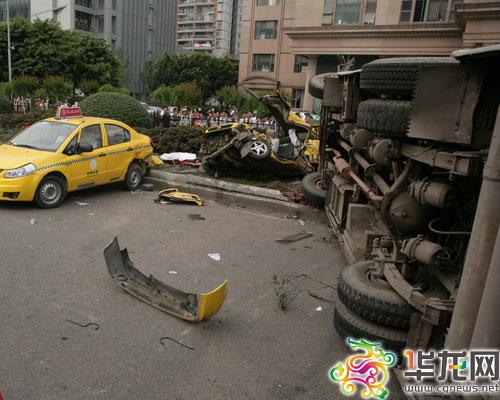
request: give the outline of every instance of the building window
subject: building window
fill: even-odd
[[[104,31],[104,16],[98,16],[97,19],[97,33],[103,33]]]
[[[273,6],[278,5],[280,0],[257,0],[256,6]]]
[[[76,5],[80,5],[80,6],[89,8],[93,8],[93,0],[76,0]]]
[[[254,71],[263,72],[273,72],[274,70],[275,56],[274,54],[254,54],[253,57],[253,66],[252,70]]]
[[[117,9],[117,0],[112,0],[112,9],[115,10]]]
[[[292,108],[296,108],[301,109],[303,108],[304,97],[305,91],[304,89],[292,89]]]
[[[112,34],[116,34],[116,16],[112,16]]]
[[[333,23],[334,4],[334,0],[325,0],[324,2],[323,21],[323,25],[332,25]]]
[[[367,24],[374,24],[377,5],[377,0],[324,0],[323,21],[322,20],[323,25],[344,25]]]
[[[340,25],[359,24],[361,21],[361,15],[363,4],[363,0],[337,0],[335,10],[335,24]]]
[[[77,11],[75,11],[75,29],[90,32],[92,29],[92,15],[83,12]]]
[[[257,21],[255,24],[255,39],[276,39],[277,33],[277,21]]]
[[[449,15],[452,13],[453,9],[451,0],[402,0],[400,18],[400,23],[423,22],[446,22],[454,19]]]
[[[307,72],[308,62],[308,61],[307,57],[300,55],[296,56],[295,57],[294,68],[294,72],[297,73],[302,73]]]

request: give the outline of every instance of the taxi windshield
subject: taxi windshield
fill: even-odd
[[[24,147],[37,150],[48,151],[54,152],[60,147],[77,127],[76,125],[58,122],[42,121],[32,125],[23,131],[10,141],[8,144],[19,147]]]

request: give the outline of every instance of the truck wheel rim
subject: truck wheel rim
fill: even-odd
[[[40,196],[44,203],[50,204],[54,204],[55,203],[59,200],[61,193],[61,189],[59,185],[53,182],[46,182],[42,187],[40,192]]]
[[[251,144],[251,149],[252,153],[253,153],[260,156],[265,154],[267,151],[267,146],[265,143],[257,141],[256,141]]]

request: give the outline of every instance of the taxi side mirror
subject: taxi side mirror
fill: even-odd
[[[93,150],[93,146],[90,144],[79,144],[77,148],[76,154],[86,153],[94,151]]]

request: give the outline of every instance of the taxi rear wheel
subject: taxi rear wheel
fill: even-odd
[[[67,193],[67,186],[66,182],[63,178],[56,175],[49,175],[42,180],[37,189],[35,197],[35,203],[40,207],[46,209],[58,207],[62,203],[66,197]]]
[[[143,173],[141,166],[133,162],[128,168],[124,183],[124,187],[126,190],[133,191],[137,190],[142,183]]]

